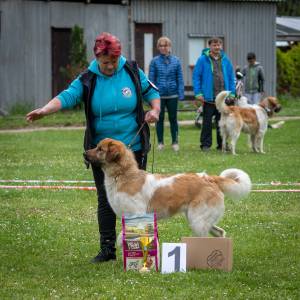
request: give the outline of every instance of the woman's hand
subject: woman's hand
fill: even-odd
[[[47,115],[59,111],[61,108],[61,103],[59,99],[55,97],[44,106],[44,107],[36,109],[32,111],[26,115],[26,119],[28,122],[32,122],[42,118]]]
[[[159,115],[160,111],[156,109],[151,109],[153,110],[148,111],[145,116],[145,121],[148,123],[154,123],[158,121],[159,119]]]
[[[40,108],[36,109],[27,114],[26,117],[27,122],[32,122],[37,120],[40,119],[45,116],[45,112],[44,112],[43,108]]]

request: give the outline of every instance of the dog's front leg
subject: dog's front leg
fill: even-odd
[[[265,154],[264,150],[263,149],[263,144],[264,136],[260,136],[259,141],[259,145],[260,143],[259,148],[261,153],[264,154]]]

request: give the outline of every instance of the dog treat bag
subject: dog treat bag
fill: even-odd
[[[157,229],[156,213],[148,213],[150,214],[136,215],[130,215],[132,216],[124,215],[122,217],[122,234],[123,256],[124,270],[136,270],[142,272],[148,272],[153,270],[158,271],[159,259],[159,247]]]

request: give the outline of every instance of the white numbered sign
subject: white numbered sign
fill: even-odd
[[[184,243],[163,243],[162,246],[162,263],[161,272],[163,273],[182,272],[186,272],[186,244]]]

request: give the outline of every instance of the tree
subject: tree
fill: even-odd
[[[299,86],[300,79],[300,75],[299,71],[300,67],[300,45],[294,45],[289,51],[285,52],[281,51],[282,50],[277,49],[277,92],[280,94],[289,94],[296,97],[300,95],[300,84]]]
[[[280,16],[300,16],[300,1],[291,0],[288,0],[284,1],[277,3],[277,15]]]
[[[86,49],[86,45],[84,42],[84,36],[83,29],[76,25],[72,28],[72,29],[70,37],[70,46],[71,44],[69,59],[70,63],[65,67],[60,68],[60,71],[66,79],[68,83],[75,79],[76,76],[84,70],[88,66]]]

